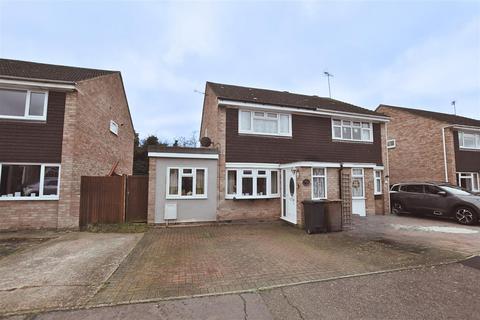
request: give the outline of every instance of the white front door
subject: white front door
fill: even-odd
[[[296,181],[295,172],[291,169],[283,169],[282,172],[282,219],[294,224],[298,223],[297,222],[296,194]]]
[[[365,189],[364,172],[364,168],[352,168],[352,213],[357,214],[361,216],[366,216],[366,204]]]

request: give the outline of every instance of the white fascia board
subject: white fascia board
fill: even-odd
[[[28,87],[46,89],[55,89],[68,91],[75,90],[75,84],[47,82],[37,81],[22,80],[6,79],[1,79],[0,77],[0,85],[6,86],[10,86],[15,87],[15,86]]]
[[[315,110],[310,110],[298,108],[288,107],[282,107],[273,105],[256,103],[245,102],[231,101],[233,100],[218,99],[218,105],[232,106],[236,107],[253,109],[266,110],[270,110],[274,111],[291,113],[308,114],[321,116],[338,117],[348,119],[356,119],[373,121],[380,122],[385,122],[385,123],[390,121],[388,117],[377,116],[371,115],[364,115],[339,111],[332,111],[318,108]]]
[[[350,168],[371,168],[375,169],[380,170],[381,167],[383,171],[383,166],[378,166],[377,164],[371,163],[343,163],[343,167]]]
[[[219,159],[219,155],[217,154],[208,154],[188,153],[174,153],[154,152],[149,152],[147,157],[164,158],[176,158],[197,159]]]
[[[226,168],[253,168],[272,169],[276,169],[280,168],[280,165],[278,164],[266,163],[236,163],[230,162],[225,164]]]
[[[453,125],[453,128],[456,129],[472,131],[480,131],[480,127],[469,126],[461,125]]]
[[[284,168],[303,167],[313,167],[332,168],[338,168],[340,167],[340,163],[325,162],[303,161],[301,162],[297,162],[284,164],[280,165],[280,168]]]

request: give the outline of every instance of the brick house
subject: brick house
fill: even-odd
[[[302,201],[327,199],[343,201],[344,221],[349,222],[351,212],[361,215],[383,214],[389,210],[387,159],[385,124],[389,121],[387,117],[376,112],[333,99],[269,90],[251,88],[206,82],[200,134],[201,140],[208,149],[215,149],[215,154],[204,155],[204,151],[157,149],[149,151],[150,168],[161,167],[161,172],[151,173],[149,217],[149,223],[162,223],[164,214],[169,209],[157,199],[165,200],[165,194],[152,190],[156,187],[163,191],[167,185],[166,205],[180,205],[189,198],[198,202],[214,197],[216,207],[215,220],[282,219],[294,224],[303,225]],[[214,163],[217,169],[214,175],[216,179],[215,191],[201,187],[203,200],[193,199],[192,177],[199,169],[201,182],[207,171],[207,165]],[[170,167],[168,163],[172,158],[187,162],[187,167],[180,166]],[[198,169],[191,163],[192,159],[204,162]],[[180,211],[176,221],[184,221]],[[210,169],[207,176],[214,176]]]
[[[377,111],[390,117],[391,121],[388,125],[388,147],[391,184],[408,181],[446,181],[476,192],[480,191],[480,120],[473,119],[454,115],[415,109],[385,105],[379,105]]]
[[[53,65],[14,60],[0,59],[0,229],[51,228],[79,228],[80,179],[82,175],[108,175],[114,167],[117,174],[132,174],[134,129],[120,72]]]

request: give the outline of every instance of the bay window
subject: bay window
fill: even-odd
[[[459,172],[458,174],[457,172],[457,185],[467,190],[476,192],[480,191],[480,186],[479,173],[473,172],[474,173],[469,172],[467,173],[463,172]]]
[[[332,119],[332,135],[333,139],[340,140],[358,141],[371,142],[373,141],[373,130],[372,123],[368,122],[352,121],[348,120]]]
[[[13,164],[5,163],[0,165],[0,200],[25,200],[50,199],[57,200],[59,195],[59,187],[60,165],[56,164]]]
[[[380,195],[383,193],[382,190],[382,171],[380,170],[374,170],[374,194],[376,195]]]
[[[312,199],[326,199],[327,197],[326,191],[327,189],[327,177],[326,173],[327,169],[325,168],[312,168]]]
[[[291,115],[287,114],[271,112],[241,110],[240,110],[239,111],[239,133],[257,134],[266,135],[291,136]]]
[[[249,199],[272,198],[279,197],[278,174],[278,170],[266,169],[251,169],[237,168],[235,169],[227,169],[226,180],[226,199]]]
[[[459,140],[459,144],[460,148],[472,149],[476,149],[480,150],[480,133],[467,132],[459,131],[458,134]]]
[[[167,168],[167,188],[166,186],[167,194],[166,199],[189,198],[207,198],[207,168]]]
[[[13,119],[42,120],[46,120],[48,97],[48,92],[42,91],[37,91],[14,89],[6,89],[0,88],[0,118]]]

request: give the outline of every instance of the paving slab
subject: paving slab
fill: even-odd
[[[464,254],[399,240],[383,239],[376,233],[366,233],[354,231],[336,233],[308,235],[302,230],[282,223],[208,226],[173,228],[155,228],[148,231],[129,256],[89,303],[91,305],[146,301],[165,298],[242,291],[349,275],[448,262],[463,258]]]
[[[98,234],[82,232],[73,232],[64,234],[55,239],[47,241],[39,245],[8,256],[0,260],[0,314],[36,310],[71,307],[84,305],[97,291],[102,284],[116,269],[142,236],[141,234]]]

